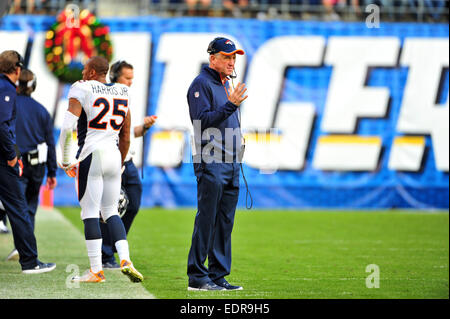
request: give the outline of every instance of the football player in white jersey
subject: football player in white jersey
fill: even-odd
[[[130,97],[128,87],[120,84],[106,83],[106,77],[109,66],[108,61],[102,57],[92,57],[85,65],[83,71],[83,81],[79,81],[73,84],[68,94],[69,106],[65,114],[63,125],[61,129],[60,140],[62,159],[61,165],[68,175],[77,179],[76,187],[78,198],[81,208],[81,217],[84,223],[84,227],[87,250],[90,263],[90,268],[84,275],[71,279],[79,282],[99,282],[106,281],[102,267],[101,252],[102,240],[99,222],[100,212],[103,219],[107,224],[121,262],[120,266],[123,273],[129,277],[131,281],[138,282],[143,281],[143,276],[134,268],[129,255],[129,248],[123,223],[118,214],[118,205],[121,183],[121,169],[130,145],[130,130],[131,116],[129,111]],[[75,163],[71,162],[70,152],[73,127],[77,124],[78,151],[75,157]]]

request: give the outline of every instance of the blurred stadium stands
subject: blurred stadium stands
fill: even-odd
[[[71,3],[90,10],[100,16],[130,16],[153,15],[166,17],[175,16],[211,16],[245,18],[257,18],[263,20],[278,19],[289,20],[293,19],[334,21],[338,20],[349,21],[359,21],[371,12],[369,5],[376,5],[384,21],[444,22],[449,22],[449,0],[75,0],[71,1],[61,0],[15,0],[9,13],[50,14],[54,14]]]

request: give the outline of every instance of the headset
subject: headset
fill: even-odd
[[[34,92],[36,88],[37,84],[37,79],[35,74],[33,74],[33,78],[27,82],[26,81],[26,85],[28,88],[32,88],[32,92]]]
[[[226,39],[223,37],[217,37],[211,41],[208,46],[207,51],[210,55],[215,54],[219,52],[215,47],[215,43],[219,40]]]
[[[36,75],[33,74],[33,76],[32,80],[28,81],[27,86],[32,88],[33,92],[35,91],[37,83],[37,80]]]
[[[111,66],[109,77],[111,82],[115,84],[120,76],[120,72],[123,66],[124,65],[128,63],[124,60],[119,60]]]
[[[37,84],[37,79],[35,74],[29,70],[25,69],[22,69],[28,71],[33,75],[32,79],[31,79],[27,81],[21,81],[19,78],[19,86],[21,87],[25,87],[30,88],[33,90],[30,92],[34,92],[36,88]]]
[[[233,80],[233,79],[237,78],[237,74],[234,68],[233,69],[234,75],[232,74],[228,76],[229,78]]]
[[[16,51],[14,51],[17,56],[18,61],[17,61],[15,65],[17,66],[15,67],[21,67],[19,68],[24,69],[24,65],[25,63],[23,57]]]

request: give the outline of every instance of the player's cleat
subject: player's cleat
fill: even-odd
[[[142,282],[144,279],[143,275],[136,270],[131,262],[132,261],[122,260],[121,263],[121,269],[122,273],[126,275],[132,282]]]
[[[39,261],[38,260],[38,264],[35,267],[22,269],[22,273],[27,274],[37,274],[42,273],[49,272],[55,269],[56,268],[56,264],[54,263],[43,263]]]
[[[6,258],[7,261],[18,261],[19,259],[19,254],[17,250],[17,249],[14,248],[8,255]]]
[[[215,283],[211,281],[201,285],[196,285],[190,284],[188,287],[188,291],[219,291],[226,290],[226,288],[220,286],[215,284]]]
[[[84,275],[80,276],[76,276],[71,279],[72,282],[103,282],[106,280],[104,274],[103,270],[100,271],[96,273],[92,272],[91,268],[87,271],[86,271]]]

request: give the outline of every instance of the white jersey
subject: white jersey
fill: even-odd
[[[68,98],[73,98],[78,100],[83,108],[81,115],[78,121],[77,131],[78,145],[77,160],[81,161],[94,151],[93,150],[114,147],[118,147],[119,133],[124,122],[130,107],[130,99],[129,88],[125,85],[117,83],[103,83],[93,80],[88,81],[79,81],[73,84],[69,91]]]

